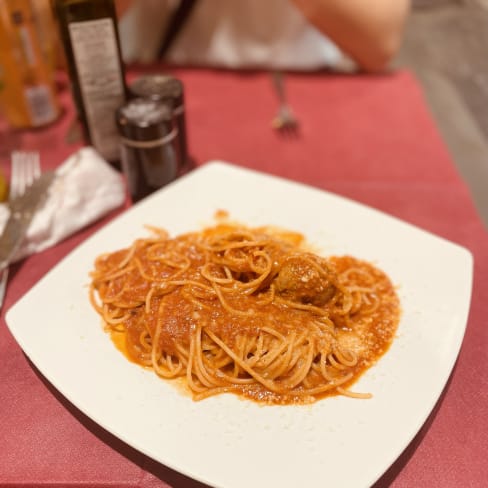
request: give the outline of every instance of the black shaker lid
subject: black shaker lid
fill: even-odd
[[[144,98],[136,98],[130,100],[116,111],[116,121],[119,132],[121,136],[127,139],[137,141],[149,141],[158,139],[167,135],[174,129],[173,125],[172,110],[170,105],[161,101]]]

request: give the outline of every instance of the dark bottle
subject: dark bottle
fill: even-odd
[[[54,6],[67,63],[74,98],[79,118],[82,124],[86,138],[105,159],[111,162],[118,162],[120,155],[118,136],[114,116],[116,109],[125,103],[127,96],[117,25],[117,18],[113,0],[54,0]]]
[[[141,199],[175,179],[178,175],[179,150],[176,143],[178,131],[174,124],[171,108],[166,104],[155,100],[136,98],[119,108],[116,113],[116,120],[120,136],[122,170],[126,177],[131,197],[134,202]]]

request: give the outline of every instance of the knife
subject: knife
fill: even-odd
[[[23,195],[16,198],[9,202],[10,215],[0,238],[0,271],[7,267],[19,248],[30,224],[37,210],[44,201],[47,196],[49,188],[56,174],[52,171],[43,173],[25,192]]]

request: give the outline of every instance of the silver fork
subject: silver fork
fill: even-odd
[[[11,154],[11,170],[9,196],[10,201],[24,194],[27,188],[41,175],[41,171],[39,153],[35,152],[30,152],[16,151]],[[3,270],[0,280],[0,310],[2,307],[8,279],[8,273],[9,269],[8,266]]]
[[[273,127],[281,131],[294,133],[298,127],[298,120],[287,101],[284,83],[284,78],[283,73],[279,71],[272,72],[272,75],[274,88],[278,97],[279,105],[278,111],[272,123]]]

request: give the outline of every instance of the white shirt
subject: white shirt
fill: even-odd
[[[310,25],[301,12],[288,0],[198,0],[186,23],[166,55],[166,60],[173,64],[191,66],[211,66],[231,68],[267,68],[302,70],[309,70],[326,67],[333,68],[349,67],[350,61],[326,36]],[[171,12],[178,3],[174,0],[139,0],[121,20],[119,26],[123,55],[125,62],[152,62],[155,58]]]

